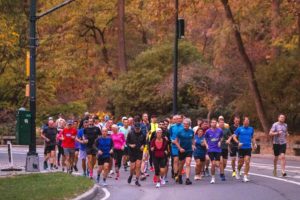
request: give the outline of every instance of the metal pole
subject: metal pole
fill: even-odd
[[[37,155],[36,150],[36,39],[37,41],[36,34],[36,4],[36,0],[31,0],[30,7],[30,22],[29,29],[30,27],[29,36],[30,60],[30,74],[29,78],[30,82],[30,102],[31,122],[31,137],[28,154],[31,155]]]
[[[173,113],[174,115],[177,114],[177,102],[178,84],[178,31],[179,33],[178,28],[178,10],[179,4],[178,0],[175,0],[175,34],[174,51],[174,58],[173,69],[174,73],[173,84]]]

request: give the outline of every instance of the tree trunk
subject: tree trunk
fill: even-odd
[[[234,34],[235,39],[237,44],[240,55],[241,56],[243,61],[246,66],[246,70],[248,78],[248,82],[250,90],[251,93],[254,99],[255,104],[257,113],[262,126],[265,133],[268,134],[269,130],[269,123],[267,119],[265,110],[263,105],[262,100],[255,76],[254,71],[254,66],[246,52],[243,41],[242,40],[240,32],[235,22],[229,3],[228,5],[228,0],[221,0],[225,10],[227,20],[231,23]]]
[[[125,0],[118,0],[118,63],[120,70],[120,71],[124,72],[127,71],[126,51],[125,48]]]
[[[272,55],[271,55],[273,59],[276,59],[280,54],[280,47],[276,46],[274,43],[277,39],[279,35],[280,31],[279,29],[280,25],[280,5],[282,0],[272,0],[272,15],[271,26],[272,44],[273,42],[272,51]]]
[[[300,10],[297,12],[297,16],[298,28],[298,48],[300,51]],[[300,9],[300,5],[299,8]]]

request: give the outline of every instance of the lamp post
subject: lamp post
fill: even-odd
[[[29,28],[29,37],[30,59],[30,72],[29,76],[30,98],[31,125],[30,134],[30,140],[29,151],[27,154],[26,162],[26,166],[25,170],[27,171],[34,172],[39,171],[39,160],[38,155],[36,151],[36,50],[37,46],[36,27],[37,20],[70,3],[76,0],[67,0],[60,4],[54,7],[39,15],[36,15],[37,0],[30,0],[30,5]]]
[[[175,0],[175,33],[174,48],[173,67],[173,113],[174,115],[177,114],[178,110],[178,104],[177,106],[178,100],[178,40],[184,38],[184,21],[181,17],[181,19],[178,18],[179,12],[179,0]]]

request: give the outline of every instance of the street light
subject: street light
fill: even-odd
[[[30,59],[30,70],[29,81],[30,87],[30,105],[31,119],[30,140],[29,151],[26,158],[26,166],[25,170],[27,171],[34,172],[39,171],[39,160],[38,155],[36,151],[36,49],[37,45],[36,30],[36,24],[37,20],[70,3],[76,0],[67,0],[60,4],[54,7],[39,15],[36,15],[36,10],[37,0],[30,0],[30,15],[29,19],[30,23],[29,28],[29,37]]]
[[[179,8],[178,10],[179,5],[179,1],[177,0],[175,0],[175,31],[174,54],[173,72],[174,70],[173,79],[173,113],[174,115],[177,114],[177,107],[178,87],[178,40],[184,38],[184,25],[185,27],[184,19],[180,18],[180,19],[178,18]]]

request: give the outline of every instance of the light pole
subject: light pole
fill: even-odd
[[[36,151],[36,50],[37,46],[36,29],[36,24],[37,20],[70,3],[76,0],[67,0],[60,4],[54,7],[39,15],[36,15],[37,0],[30,0],[30,4],[29,31],[29,37],[30,59],[30,73],[29,77],[30,87],[30,105],[31,119],[30,140],[29,151],[27,154],[26,162],[26,166],[25,170],[27,171],[34,172],[39,171],[39,160],[38,155]]]
[[[178,40],[184,38],[184,20],[182,19],[178,19],[179,11],[179,0],[175,0],[175,36],[174,45],[173,70],[173,112],[174,115],[177,114],[178,109],[177,102],[178,104],[177,98],[178,100]]]

